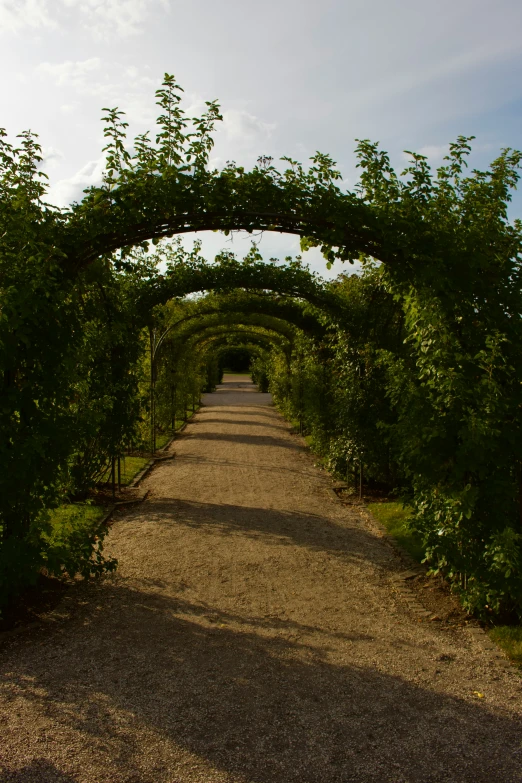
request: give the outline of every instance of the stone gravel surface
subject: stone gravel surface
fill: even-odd
[[[117,574],[100,582],[73,586],[50,622],[0,644],[0,780],[4,783],[349,783],[461,783],[522,781],[522,679],[514,669],[495,662],[467,629],[419,620],[394,588],[394,579],[405,565],[364,515],[334,499],[329,479],[271,404],[269,395],[258,393],[245,378],[228,376],[217,392],[204,398],[204,407],[172,446],[177,458],[159,465],[142,484],[150,493],[145,503],[117,513],[105,547],[120,563]]]

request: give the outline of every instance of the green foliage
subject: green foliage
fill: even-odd
[[[387,374],[387,393],[397,418],[387,429],[399,463],[412,483],[415,527],[424,538],[429,562],[448,576],[463,595],[466,606],[476,611],[522,611],[519,522],[521,503],[519,471],[521,456],[519,429],[522,380],[517,359],[521,339],[520,248],[520,226],[510,224],[507,217],[508,190],[517,182],[520,154],[506,149],[488,172],[473,171],[471,176],[463,176],[470,141],[461,137],[451,148],[446,162],[433,177],[423,157],[414,157],[414,164],[404,172],[404,180],[390,178],[375,149],[360,150],[365,169],[362,181],[364,198],[376,201],[379,207],[405,221],[419,253],[412,253],[403,267],[383,266],[382,282],[404,313],[405,350],[401,352],[383,351],[382,362]]]
[[[401,502],[386,502],[384,503],[369,503],[368,508],[373,515],[386,529],[389,534],[396,540],[399,545],[411,555],[416,561],[421,562],[425,556],[425,550],[421,539],[412,530],[410,525],[411,515],[411,509],[405,508]]]
[[[49,574],[57,576],[67,573],[73,576],[78,573],[86,577],[98,575],[116,568],[115,559],[106,560],[103,556],[103,540],[108,528],[99,525],[104,513],[103,508],[86,504],[69,504],[55,509],[47,515],[45,523],[41,525],[41,544],[45,549],[44,567]]]
[[[266,369],[267,365],[267,357],[261,353],[251,358],[250,371],[252,380],[257,386],[259,392],[266,393],[270,391],[270,384]]]
[[[349,477],[362,462],[365,480],[403,489],[413,508],[412,527],[423,539],[430,566],[445,573],[475,612],[522,613],[521,570],[522,447],[521,276],[522,222],[509,220],[507,208],[519,175],[522,153],[505,149],[487,171],[466,171],[471,138],[458,137],[442,166],[432,172],[425,157],[413,152],[407,169],[397,174],[377,144],[360,140],[356,152],[362,177],[354,192],[342,191],[340,174],[329,156],[317,152],[306,167],[286,157],[279,168],[266,156],[250,171],[229,163],[221,172],[207,167],[220,107],[212,101],[201,118],[186,118],[181,105],[181,89],[168,73],[156,97],[160,112],[155,145],[146,132],[128,144],[126,119],[118,107],[104,110],[107,169],[101,187],[89,187],[82,202],[61,211],[46,205],[40,146],[32,133],[21,133],[17,147],[0,131],[0,600],[35,576],[49,559],[50,543],[43,536],[48,510],[59,506],[64,496],[86,491],[104,471],[110,458],[141,437],[150,423],[163,430],[203,390],[215,386],[221,352],[244,346],[255,357],[252,368],[290,418],[296,419],[335,469]],[[365,271],[327,286],[309,273],[299,259],[287,259],[285,266],[263,262],[255,246],[243,261],[224,251],[213,265],[202,260],[198,244],[188,253],[176,242],[149,253],[149,245],[180,232],[203,230],[278,230],[299,235],[303,248],[320,246],[326,261],[362,259]],[[92,559],[94,571],[104,567],[98,544],[85,533],[86,547],[78,563]],[[214,292],[200,299],[181,300],[195,292]],[[172,402],[172,387],[179,391],[180,404]]]

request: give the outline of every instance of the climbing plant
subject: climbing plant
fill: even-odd
[[[307,167],[286,157],[280,166],[264,155],[250,172],[232,162],[219,171],[209,168],[214,126],[221,119],[218,104],[209,101],[201,118],[187,118],[182,109],[182,90],[168,74],[156,95],[160,111],[155,143],[144,133],[129,144],[125,116],[117,107],[104,110],[107,168],[100,186],[88,188],[82,200],[61,211],[47,205],[38,140],[27,131],[11,146],[4,131],[0,135],[0,366],[2,374],[0,433],[0,599],[35,575],[47,558],[42,536],[46,510],[60,501],[68,485],[90,481],[83,467],[89,447],[108,454],[136,428],[143,336],[166,303],[194,292],[216,291],[231,302],[192,319],[199,324],[188,341],[203,363],[229,339],[260,345],[256,372],[272,350],[302,366],[311,409],[327,417],[317,430],[327,431],[332,419],[356,451],[362,442],[376,472],[383,461],[374,432],[381,434],[390,460],[411,487],[415,526],[425,539],[429,562],[453,580],[470,608],[480,611],[522,611],[521,510],[521,311],[520,260],[522,225],[508,217],[510,192],[517,185],[521,153],[505,149],[487,171],[465,171],[471,140],[462,137],[450,146],[445,163],[432,173],[424,156],[410,152],[411,164],[398,174],[377,144],[361,140],[356,151],[362,177],[354,191],[343,191],[341,176],[328,155],[316,153]],[[320,246],[326,261],[362,259],[366,267],[362,283],[346,280],[328,287],[308,273],[298,261],[265,264],[255,249],[244,261],[222,252],[215,265],[204,262],[197,247],[188,254],[176,243],[162,249],[165,270],[151,259],[149,243],[202,229],[282,231],[300,235],[303,249]],[[99,545],[93,537],[84,560],[85,571]],[[103,569],[101,554],[92,566]]]

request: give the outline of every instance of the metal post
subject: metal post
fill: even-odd
[[[303,391],[302,374],[301,355],[300,350],[297,355],[298,365],[298,395],[299,417],[299,432],[301,436],[303,433]]]
[[[149,327],[150,345],[150,420],[150,426],[151,430],[150,435],[150,440],[151,452],[154,453],[155,449],[155,406],[154,391],[155,375],[154,371],[155,351],[155,341],[153,328]]]
[[[118,491],[120,494],[121,490],[121,456],[122,455],[118,454],[117,461],[117,467],[118,487]]]
[[[522,529],[522,462],[518,462],[519,484],[519,505],[520,525]]]
[[[155,454],[156,452],[156,394],[154,394],[154,403],[153,407],[154,415],[154,428],[152,436],[152,453]],[[156,391],[155,389],[154,392]]]
[[[112,489],[112,497],[115,498],[115,493],[116,495],[115,488],[115,459],[114,455],[111,459],[111,467]]]

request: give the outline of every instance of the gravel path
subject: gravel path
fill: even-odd
[[[94,584],[81,584],[69,590],[58,621],[5,642],[0,649],[0,779],[2,783],[38,781],[68,783],[339,783],[488,782],[522,781],[522,678],[492,661],[465,628],[445,628],[436,623],[419,622],[393,588],[393,577],[402,566],[391,548],[357,511],[342,505],[328,492],[329,481],[263,394],[239,377],[229,376],[175,443],[176,458],[159,465],[144,483],[150,494],[146,503],[118,514],[106,548],[120,559],[118,575]]]

